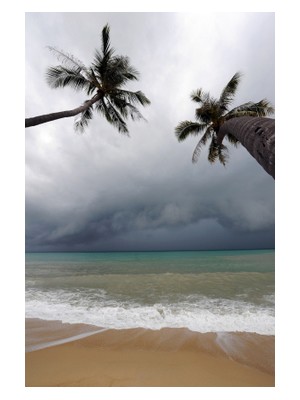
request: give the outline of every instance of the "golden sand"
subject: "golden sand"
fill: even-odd
[[[92,334],[100,328],[81,324],[74,325],[38,320],[26,320],[26,340],[27,344],[26,361],[26,386],[96,386],[100,387],[117,386],[146,387],[197,387],[204,386],[208,387],[225,386],[230,387],[253,386],[275,386],[274,370],[274,357],[275,337],[244,333],[221,334],[192,332],[187,329],[173,329],[167,328],[155,331],[143,329],[109,330]],[[86,337],[54,345],[60,341],[77,338],[85,334],[92,335]],[[43,346],[50,346],[37,350],[32,350]]]

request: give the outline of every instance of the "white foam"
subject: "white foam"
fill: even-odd
[[[169,304],[158,303],[151,305],[142,305],[134,303],[117,301],[112,299],[106,299],[102,292],[101,300],[93,301],[87,299],[74,298],[74,293],[61,292],[59,296],[57,292],[44,293],[28,295],[26,301],[26,318],[39,318],[48,320],[59,319],[63,322],[92,324],[100,327],[120,329],[141,327],[151,329],[160,329],[164,327],[171,327],[178,328],[185,327],[197,332],[230,332],[237,331],[273,335],[275,330],[274,308],[259,307],[242,301],[236,301],[224,299],[217,299],[201,298]]]
[[[49,342],[36,344],[34,345],[28,345],[26,348],[26,352],[30,352],[50,347],[56,346],[62,344],[67,343],[81,339],[98,333],[106,331],[108,329],[101,329],[90,332],[87,332],[73,336],[66,338],[55,340]]]

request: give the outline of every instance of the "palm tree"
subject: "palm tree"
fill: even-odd
[[[123,88],[129,81],[138,80],[138,71],[131,65],[128,57],[120,56],[114,54],[114,50],[110,44],[110,29],[107,24],[102,30],[101,41],[101,50],[96,50],[92,65],[88,68],[80,61],[73,56],[50,46],[49,49],[56,54],[61,63],[60,65],[53,67],[49,67],[46,73],[46,79],[51,88],[59,88],[69,86],[76,90],[84,90],[89,97],[82,105],[71,110],[53,113],[25,119],[25,127],[29,127],[62,118],[80,115],[75,122],[75,129],[83,131],[93,117],[93,112],[97,111],[101,114],[122,133],[128,134],[128,129],[125,121],[129,116],[133,120],[143,118],[136,105],[137,104],[144,106],[151,103],[142,91],[131,92]]]
[[[252,102],[248,102],[230,110],[229,107],[232,102],[242,75],[238,71],[226,85],[218,99],[211,97],[209,93],[205,92],[201,89],[194,91],[191,95],[191,100],[199,104],[195,114],[196,122],[188,121],[180,122],[175,129],[175,133],[179,142],[184,140],[190,135],[197,135],[202,133],[202,137],[198,142],[193,153],[192,161],[197,163],[202,147],[210,140],[208,159],[212,164],[218,159],[224,166],[228,159],[227,148],[223,143],[224,136],[232,144],[237,146],[240,142],[257,161],[269,174],[275,178],[275,120],[270,118],[265,118],[265,116],[274,113],[274,109],[270,103],[265,99],[256,103]]]

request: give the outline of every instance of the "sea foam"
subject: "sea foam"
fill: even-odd
[[[63,322],[74,323],[84,323],[106,328],[122,329],[133,328],[161,329],[166,327],[175,328],[185,327],[193,331],[202,332],[252,332],[263,334],[273,335],[275,323],[274,310],[271,308],[258,306],[237,300],[201,298],[197,300],[168,304],[167,302],[144,305],[128,301],[121,302],[111,299],[104,300],[105,294],[101,295],[102,300],[89,299],[74,300],[73,295],[61,292],[59,297],[57,292],[47,292],[43,294],[27,294],[26,305],[26,318],[39,318],[47,320],[59,319]]]

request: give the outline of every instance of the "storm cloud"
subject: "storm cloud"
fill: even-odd
[[[106,23],[110,24],[112,44],[118,54],[127,55],[140,73],[140,80],[127,88],[131,90],[142,90],[151,101],[151,106],[140,110],[147,121],[129,122],[130,138],[120,134],[97,114],[84,134],[74,134],[73,120],[69,118],[26,129],[26,251],[78,251],[223,249],[232,248],[269,248],[274,246],[274,181],[242,147],[230,147],[230,158],[227,167],[217,164],[211,165],[207,160],[207,149],[204,149],[197,164],[192,164],[191,159],[198,138],[191,138],[179,145],[174,134],[174,128],[181,120],[194,119],[194,104],[190,100],[190,92],[201,87],[216,97],[235,72],[242,71],[243,77],[233,106],[252,100],[257,101],[266,98],[275,105],[274,82],[274,13],[269,13],[216,13],[26,13],[26,117],[73,108],[84,102],[85,96],[68,89],[51,90],[45,82],[45,69],[58,62],[45,46],[55,46],[73,54],[88,65],[92,62],[94,49],[100,46],[100,32]]]

